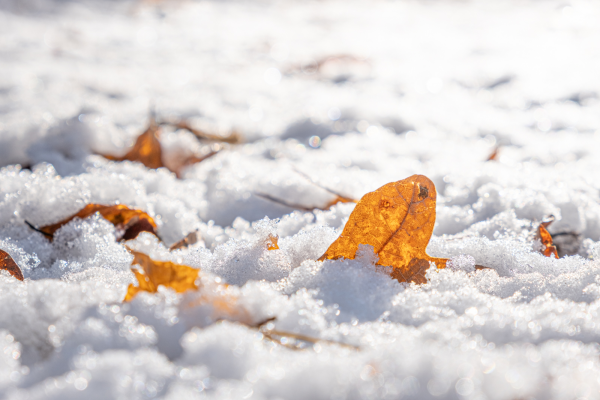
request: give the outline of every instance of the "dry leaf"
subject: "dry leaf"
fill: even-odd
[[[146,131],[137,138],[135,144],[124,156],[120,157],[102,154],[102,156],[110,160],[117,161],[128,161],[139,162],[148,168],[155,169],[163,167],[167,167],[164,163],[162,157],[162,148],[159,140],[160,132],[160,127],[152,119]],[[183,169],[189,166],[202,161],[216,154],[219,151],[214,151],[204,156],[200,157],[193,155],[182,160],[175,166],[171,166],[170,171],[175,173],[180,179]],[[225,142],[225,139],[220,140]]]
[[[185,237],[171,246],[168,251],[173,251],[179,249],[188,247],[189,245],[197,243],[198,239],[199,236],[198,231],[194,231],[190,233]]]
[[[496,146],[493,151],[488,157],[487,161],[497,161],[498,153],[499,155],[500,146]]]
[[[118,232],[118,240],[125,240],[134,239],[141,232],[146,231],[156,235],[156,224],[152,217],[143,211],[135,209],[131,209],[124,205],[114,205],[110,206],[95,204],[87,204],[84,208],[74,215],[55,224],[42,227],[38,231],[51,238],[57,230],[75,218],[79,218],[84,219],[98,212],[116,227]]]
[[[554,221],[555,217],[551,215],[548,220],[541,223],[538,229],[537,238],[540,239],[545,249],[541,252],[547,257],[551,257],[553,254],[556,259],[559,258],[556,246],[554,246],[552,237],[550,233],[548,232],[547,227]]]
[[[378,265],[393,267],[392,276],[402,282],[426,283],[425,274],[432,261],[439,268],[445,268],[447,259],[430,257],[425,251],[433,231],[436,214],[436,192],[434,183],[423,175],[414,175],[406,179],[387,184],[375,191],[367,194],[360,200],[349,218],[340,237],[333,243],[319,260],[344,258],[354,259],[359,244],[371,245],[379,258]]]
[[[0,249],[0,270],[5,270],[9,272],[12,276],[21,281],[25,280],[24,279],[22,272],[20,268],[8,253]]]
[[[160,129],[152,120],[147,130],[138,137],[134,145],[127,154],[121,157],[117,157],[108,155],[102,155],[106,158],[115,161],[136,161],[141,163],[148,168],[156,169],[164,166],[162,159],[162,149],[158,137],[160,134]]]
[[[128,249],[135,256],[132,265],[141,265],[142,271],[132,269],[138,282],[138,286],[129,285],[124,301],[129,302],[140,292],[156,293],[161,285],[172,289],[179,293],[188,292],[189,296],[185,297],[180,305],[184,311],[207,305],[211,307],[214,320],[225,319],[237,321],[246,324],[250,324],[252,319],[247,310],[239,304],[237,296],[231,292],[229,285],[220,283],[215,280],[210,279],[203,283],[200,274],[202,270],[167,261],[157,261],[142,253]]]
[[[271,251],[272,250],[277,250],[279,249],[278,242],[278,236],[270,235],[269,236],[267,243],[267,250]]]
[[[166,262],[153,260],[145,254],[130,250],[134,257],[132,265],[141,265],[143,273],[134,269],[133,271],[138,282],[138,286],[130,284],[124,301],[130,301],[141,291],[156,293],[160,285],[171,288],[179,293],[199,288],[196,284],[200,270],[185,265],[177,264],[167,261]]]

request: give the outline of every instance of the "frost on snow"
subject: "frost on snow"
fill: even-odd
[[[600,399],[600,81],[599,77],[600,7],[595,1],[344,1],[296,2],[289,0],[156,2],[87,0],[0,0],[0,247],[21,268],[24,282],[0,269],[0,399],[360,399]],[[366,193],[417,173],[431,178],[437,190],[437,217],[427,255],[448,258],[448,269],[428,269],[423,285],[394,281],[371,246],[359,246],[355,259],[317,260],[339,236],[356,204],[342,202],[320,211],[338,198],[358,199]],[[156,236],[144,231],[126,245],[156,261],[202,270],[202,283],[218,299],[235,299],[235,308],[222,308],[193,291],[179,293],[159,285],[156,293],[139,292],[130,302],[122,302],[130,284],[138,285],[130,267],[134,258],[112,223],[98,215],[72,219],[55,231],[51,240],[27,226],[45,227],[70,218],[88,204],[121,205],[144,212],[156,223]],[[101,153],[122,159],[148,126],[151,113],[161,125],[160,146],[164,168],[150,169],[134,161],[109,161]],[[560,258],[546,257],[538,227],[551,214],[556,220],[547,227]],[[240,144],[218,141],[234,132],[244,140]],[[310,338],[300,351],[289,348],[303,337]],[[195,238],[168,250],[194,231]],[[274,341],[268,332],[289,332]],[[201,162],[186,164],[185,160],[210,156]]]

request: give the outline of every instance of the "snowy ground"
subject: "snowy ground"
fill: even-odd
[[[0,283],[0,398],[43,399],[357,399],[361,398],[536,399],[600,399],[600,73],[600,4],[595,1],[146,1],[102,1],[0,0],[0,248],[12,254],[27,278],[21,283],[2,271]],[[334,197],[318,185],[355,198],[382,185],[417,173],[431,177],[438,189],[437,224],[428,251],[431,256],[468,256],[493,269],[469,273],[447,270],[429,272],[427,285],[401,285],[373,266],[374,256],[366,250],[357,260],[314,262],[339,234],[354,205],[340,204],[326,211],[303,212],[257,197],[259,192],[310,208],[328,203]],[[185,297],[166,290],[156,295],[141,294],[130,304],[121,303],[132,277],[129,252],[116,240],[113,226],[98,217],[73,221],[58,232],[52,244],[25,225],[24,219],[38,226],[57,222],[90,203],[112,204],[117,201],[152,213],[165,244],[144,233],[131,246],[158,258],[200,267],[209,278],[226,281],[255,320],[275,317],[273,328],[356,346],[350,347],[324,341],[297,352],[265,339],[257,330],[229,322],[215,322],[210,311],[183,307]],[[161,118],[183,118],[215,132],[240,131],[246,140],[186,170],[181,180],[165,169],[150,170],[137,163],[112,163],[93,153],[123,154],[148,123],[150,107]],[[211,145],[198,142],[189,132],[166,130],[161,137],[167,163],[191,153],[208,153]],[[551,227],[563,257],[557,260],[542,256],[533,237],[540,220],[552,213],[558,219]],[[169,253],[167,247],[197,228],[203,240],[189,248]],[[264,241],[277,232],[280,250],[265,251]],[[497,162],[485,160],[500,145]]]

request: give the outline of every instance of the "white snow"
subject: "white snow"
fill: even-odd
[[[600,4],[594,0],[338,1],[247,0],[217,1],[0,0],[0,249],[8,252],[24,272],[24,283],[0,271],[0,399],[402,399],[600,399],[600,51]],[[304,211],[331,202],[337,193],[353,198],[413,174],[424,174],[435,182],[438,194],[436,227],[427,253],[451,259],[448,269],[427,272],[428,283],[417,287],[392,280],[369,246],[361,246],[355,260],[316,261],[339,234],[355,205],[339,203],[327,210]],[[114,226],[98,216],[72,221],[58,230],[52,242],[28,227],[57,223],[90,203],[118,203],[145,210],[156,219],[161,240],[145,232],[127,246],[157,258],[201,268],[203,292],[179,294],[162,287],[157,294],[140,293],[130,304],[121,302],[131,281],[131,254],[115,238]],[[166,127],[160,138],[167,166],[176,167],[190,154],[205,155],[221,146],[224,151],[183,171],[181,180],[166,169],[150,170],[137,163],[108,161],[96,153],[124,154],[148,123],[151,108],[159,119],[185,119],[196,127],[221,135],[239,131],[246,141],[236,146],[199,142],[191,133]],[[322,340],[296,351],[274,342],[251,325],[271,318],[270,328]],[[557,218],[550,228],[562,258],[543,257],[535,232],[541,220],[551,215]],[[168,252],[168,247],[196,229],[201,240],[187,248]],[[245,324],[221,320],[229,314],[208,300],[229,297],[233,313]],[[265,242],[277,234],[279,250],[267,251]],[[268,200],[261,194],[300,206],[298,210]],[[485,161],[498,145],[497,161]],[[491,268],[474,271],[475,264]]]

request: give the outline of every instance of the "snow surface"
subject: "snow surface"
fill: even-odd
[[[600,399],[600,87],[600,4],[596,1],[334,1],[104,1],[0,0],[0,248],[11,254],[27,278],[21,283],[5,272],[0,273],[0,397],[8,399],[365,399]],[[431,177],[438,190],[437,222],[428,254],[452,259],[448,269],[428,272],[428,283],[418,287],[391,280],[369,247],[363,245],[356,260],[315,261],[341,232],[354,204],[339,204],[326,211],[303,212],[257,196],[264,194],[309,208],[326,204],[334,198],[324,187],[353,198],[416,173]],[[200,267],[207,290],[226,281],[251,323],[275,317],[271,327],[324,340],[297,352],[268,340],[257,329],[222,320],[211,306],[192,306],[195,294],[141,294],[128,304],[121,303],[128,284],[134,280],[129,265],[133,256],[116,240],[113,226],[98,216],[73,221],[60,229],[52,243],[25,225],[26,220],[37,226],[58,222],[89,203],[119,203],[145,210],[156,218],[163,243],[145,232],[129,245],[154,257]],[[113,163],[93,153],[123,154],[147,123],[151,107],[159,118],[182,118],[213,132],[239,131],[247,140],[185,170],[181,180],[165,169],[149,170],[137,163]],[[216,149],[182,130],[166,130],[161,137],[166,164]],[[540,221],[551,214],[557,219],[550,227],[563,258],[542,257],[534,234]],[[168,246],[197,229],[202,240],[186,249],[168,252]],[[266,251],[265,242],[273,233],[279,235],[279,250]],[[485,160],[500,145],[497,161]],[[472,271],[476,263],[492,269]]]

